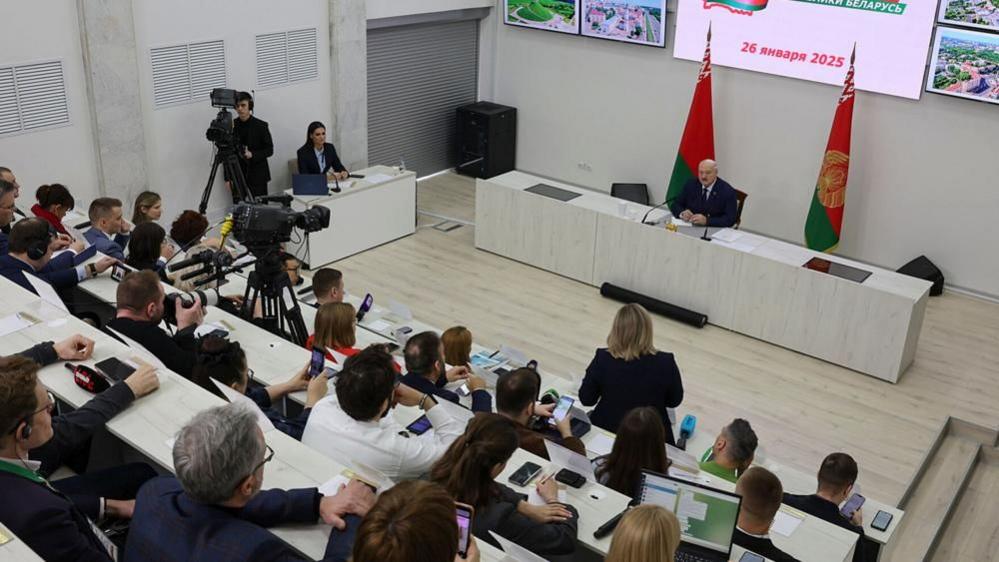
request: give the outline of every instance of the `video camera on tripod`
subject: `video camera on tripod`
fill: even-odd
[[[230,182],[234,201],[256,202],[249,189],[239,163],[239,156],[242,151],[235,134],[233,116],[229,109],[236,109],[239,92],[232,89],[215,88],[210,92],[211,107],[220,108],[215,118],[210,122],[205,134],[206,139],[214,144],[216,150],[208,181],[202,195],[198,211],[202,214],[206,213],[211,192],[219,166],[223,166],[225,178]]]

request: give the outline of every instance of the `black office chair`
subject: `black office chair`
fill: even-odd
[[[649,205],[649,197],[647,185],[643,183],[612,183],[611,192],[612,197],[618,198],[644,205]]]

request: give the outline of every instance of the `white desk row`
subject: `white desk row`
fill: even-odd
[[[4,525],[0,522],[0,559],[9,562],[41,562],[42,558],[38,556],[35,552],[16,536]]]
[[[515,171],[476,183],[476,247],[593,285],[608,282],[666,302],[707,314],[710,323],[892,382],[912,363],[921,329],[930,282],[754,234],[737,232],[741,239],[727,244],[716,238],[711,242],[638,222],[650,207],[625,203],[631,212],[622,217],[619,210],[623,202],[603,193]],[[804,262],[817,257],[872,272],[862,284],[803,268]],[[580,195],[566,203],[525,190],[541,182]]]

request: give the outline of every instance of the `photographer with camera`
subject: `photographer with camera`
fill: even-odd
[[[267,195],[267,185],[271,178],[267,158],[273,155],[273,143],[267,122],[257,118],[252,114],[254,106],[253,97],[247,92],[239,92],[236,97],[236,109],[237,119],[233,120],[233,131],[238,145],[239,165],[245,178],[247,186],[252,194],[256,197]],[[231,182],[234,178],[226,177],[227,187],[232,190]]]
[[[172,337],[158,326],[167,314],[166,296],[156,272],[148,270],[127,273],[118,286],[116,296],[117,306],[116,317],[108,323],[109,327],[140,344],[172,371],[189,379],[195,364],[196,344],[194,332],[203,321],[204,312],[200,301],[196,300],[189,305],[174,300],[176,332]],[[176,295],[171,295],[172,301]]]

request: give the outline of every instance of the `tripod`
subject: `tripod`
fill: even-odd
[[[211,193],[219,166],[223,167],[225,177],[230,178],[234,203],[244,202],[254,203],[255,199],[248,187],[238,159],[235,146],[229,143],[216,142],[216,151],[208,180],[199,205],[199,213],[204,215],[207,209]]]
[[[308,336],[308,331],[301,313],[301,309],[281,261],[279,249],[277,247],[251,251],[257,258],[253,270],[248,277],[247,287],[244,295],[243,316],[252,321],[257,301],[261,300],[262,320],[265,328],[301,346],[305,346]]]

